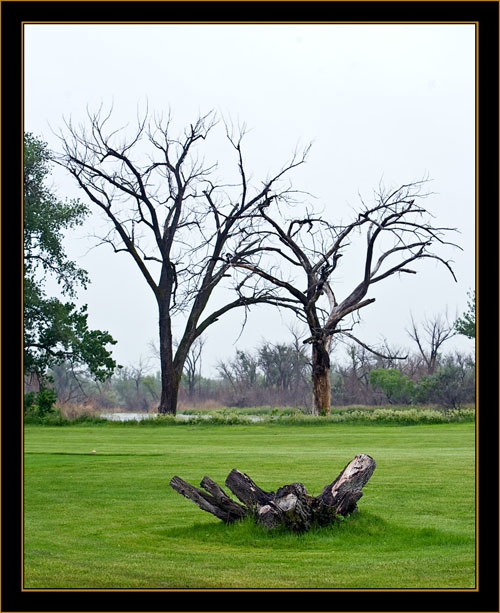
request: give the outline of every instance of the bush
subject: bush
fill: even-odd
[[[440,406],[446,409],[455,409],[461,405],[475,400],[475,374],[473,369],[466,369],[450,360],[439,368],[434,374],[422,376],[416,389],[416,400],[419,402],[435,402]]]
[[[385,394],[390,404],[398,403],[403,404],[410,404],[413,398],[415,383],[406,376],[402,374],[400,370],[393,368],[386,369],[381,368],[371,370],[369,377],[370,383],[373,387],[381,389]]]
[[[30,392],[24,396],[24,409],[26,413],[31,413],[43,418],[45,416],[54,412],[54,405],[57,398],[55,390],[41,385],[38,392]]]
[[[322,425],[327,426],[335,424],[408,425],[475,422],[475,408],[461,408],[444,412],[428,407],[407,406],[375,407],[356,407],[335,408],[330,415],[322,416],[306,414],[299,410],[281,409],[261,408],[259,419],[254,421],[249,414],[237,409],[207,412],[197,415],[192,415],[191,419],[184,419],[171,415],[159,415],[151,419],[120,421],[111,421],[104,418],[83,415],[71,420],[63,417],[57,410],[42,417],[32,412],[26,414],[24,423],[48,426],[93,425],[113,428],[148,427],[175,427],[252,425],[256,427],[272,425],[278,427],[282,425],[313,426]]]

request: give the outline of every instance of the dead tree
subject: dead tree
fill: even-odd
[[[149,118],[147,111],[130,137],[123,129],[115,130],[109,126],[112,113],[88,113],[87,126],[77,127],[68,121],[61,135],[62,151],[56,161],[67,168],[91,204],[104,213],[111,231],[99,241],[110,246],[116,253],[125,252],[132,258],[154,296],[158,307],[159,343],[162,388],[159,412],[175,414],[180,380],[190,348],[206,329],[230,310],[260,303],[276,304],[273,288],[264,289],[257,283],[241,283],[234,288],[233,299],[212,311],[208,305],[214,291],[228,275],[230,267],[259,248],[257,211],[271,189],[279,191],[282,177],[304,162],[307,149],[294,155],[290,162],[256,188],[249,183],[243,160],[242,148],[243,128],[234,138],[228,126],[226,132],[231,150],[235,152],[239,184],[216,184],[215,172],[218,164],[207,164],[202,160],[198,149],[205,145],[217,123],[213,113],[199,118],[178,137],[172,134],[171,118]],[[180,315],[186,323],[176,349],[173,344],[172,321]],[[286,198],[287,186],[280,194]]]
[[[454,324],[450,324],[445,316],[444,319],[439,315],[431,319],[427,319],[422,322],[423,333],[419,331],[418,327],[412,315],[411,320],[411,329],[407,330],[408,334],[415,342],[418,348],[420,354],[426,366],[428,374],[432,375],[436,368],[438,362],[440,349],[445,342],[457,334]]]
[[[339,516],[346,516],[358,510],[357,503],[363,494],[362,489],[374,472],[376,465],[376,461],[367,454],[358,454],[330,484],[326,485],[318,496],[309,495],[304,484],[296,482],[281,487],[275,492],[269,492],[262,489],[247,475],[236,469],[231,470],[224,483],[240,502],[234,500],[215,482],[205,475],[200,484],[202,489],[193,486],[176,475],[170,481],[171,488],[197,504],[201,509],[214,515],[225,522],[230,523],[248,516],[267,528],[274,529],[283,526],[294,531],[306,531],[313,525],[326,525],[339,521]]]
[[[198,337],[192,345],[186,357],[184,369],[184,373],[186,377],[188,390],[188,395],[190,399],[194,399],[195,386],[197,377],[201,378],[201,357],[205,340],[203,337]]]
[[[312,371],[313,409],[315,413],[328,413],[330,409],[330,351],[333,335],[339,335],[349,342],[353,340],[376,355],[391,359],[404,356],[386,356],[365,344],[351,333],[353,325],[358,322],[353,317],[376,300],[366,295],[372,286],[396,274],[415,274],[416,270],[408,266],[420,260],[430,258],[442,263],[455,278],[450,263],[431,250],[434,245],[453,245],[444,238],[451,229],[433,225],[425,208],[418,203],[430,194],[421,193],[425,180],[404,185],[390,191],[381,190],[375,194],[375,202],[369,206],[363,203],[357,216],[350,224],[334,224],[322,216],[309,212],[300,217],[289,218],[280,208],[285,199],[279,195],[269,195],[258,207],[258,213],[267,225],[259,228],[269,252],[275,255],[274,265],[260,266],[249,260],[241,260],[234,265],[258,275],[279,289],[281,297],[289,296],[295,303],[287,302],[283,305],[294,309],[300,319],[307,324],[310,334],[304,342],[312,345]],[[343,299],[338,299],[333,274],[356,233],[365,235],[365,246],[355,243],[354,258],[364,258],[361,277]],[[353,318],[349,326],[345,324],[348,318]],[[290,270],[289,276],[285,276],[284,270]]]

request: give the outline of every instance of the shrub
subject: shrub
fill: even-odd
[[[24,396],[24,408],[25,412],[32,413],[42,417],[54,412],[54,405],[57,398],[55,390],[40,384],[40,388],[38,392],[30,392]]]
[[[466,369],[450,360],[439,368],[434,374],[422,376],[416,389],[416,398],[418,402],[435,402],[440,406],[446,409],[455,409],[460,405],[474,400],[475,394],[475,374],[473,369]]]
[[[406,376],[402,374],[400,370],[393,368],[386,369],[382,368],[371,370],[369,377],[371,386],[381,389],[385,394],[390,404],[398,403],[407,404],[411,403],[413,397],[415,383]]]

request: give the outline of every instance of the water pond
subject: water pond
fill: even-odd
[[[158,413],[129,412],[117,412],[113,413],[101,413],[99,416],[112,421],[123,421],[136,420],[153,419],[157,417]],[[175,418],[187,420],[199,417],[199,415],[193,415],[178,413]],[[249,415],[247,417],[250,421],[255,422],[264,420],[261,416]],[[209,419],[212,417],[210,414],[202,415],[203,419]]]

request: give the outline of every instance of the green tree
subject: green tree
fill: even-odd
[[[29,132],[24,137],[24,225],[23,229],[24,265],[24,373],[34,375],[38,380],[41,391],[47,389],[48,369],[65,361],[86,366],[94,378],[102,381],[111,376],[116,366],[106,345],[117,343],[108,332],[88,329],[87,305],[78,309],[73,302],[63,302],[58,298],[46,296],[45,281],[50,275],[55,278],[64,296],[75,297],[77,285],[86,287],[89,281],[87,272],[68,259],[63,244],[64,231],[82,224],[88,208],[77,200],[60,201],[47,185],[47,179],[51,171],[51,157],[47,144]]]
[[[476,382],[474,361],[470,357],[466,357],[456,354],[456,356],[448,356],[432,375],[423,375],[415,389],[415,401],[425,403],[435,403],[445,409],[457,409],[462,403],[475,403],[475,386]]]
[[[455,328],[457,332],[471,339],[475,338],[476,332],[475,314],[476,306],[475,291],[471,290],[468,294],[469,299],[467,311],[463,313],[462,317],[458,318],[455,323]]]
[[[414,382],[401,372],[400,370],[392,368],[388,369],[371,369],[369,377],[370,383],[373,387],[380,388],[386,395],[389,403],[400,403],[407,404],[411,402],[414,390]]]

